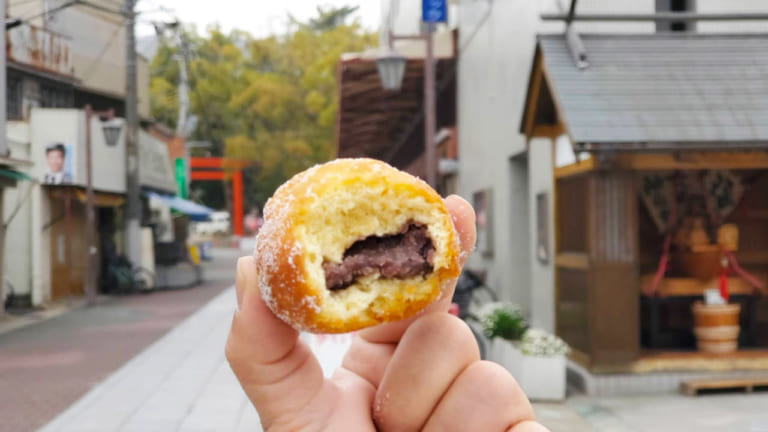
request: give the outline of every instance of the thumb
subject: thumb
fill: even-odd
[[[237,265],[236,286],[239,307],[234,317],[226,345],[226,358],[248,397],[257,409],[264,425],[268,425],[276,419],[296,413],[307,405],[322,387],[323,379],[321,367],[307,345],[299,340],[298,332],[276,317],[263,302],[256,283],[256,268],[253,256],[239,258]]]

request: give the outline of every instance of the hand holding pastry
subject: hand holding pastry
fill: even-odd
[[[361,307],[349,315],[337,315],[332,303],[317,303],[305,315],[306,309],[295,309],[279,300],[271,306],[282,318],[278,318],[262,298],[265,277],[257,272],[275,266],[265,298],[274,298],[277,289],[318,296],[334,295],[316,291],[339,282],[340,290],[348,289],[356,283],[362,294],[367,288],[358,281],[378,280],[368,269],[350,283],[348,275],[329,283],[327,278],[316,274],[313,287],[294,283],[306,277],[306,269],[293,271],[308,261],[314,262],[306,251],[270,255],[266,260],[262,254],[272,253],[260,242],[255,257],[243,257],[238,263],[237,276],[238,310],[234,317],[226,348],[227,359],[249,398],[258,411],[265,431],[417,431],[546,431],[535,422],[531,406],[512,376],[497,364],[480,360],[475,339],[464,322],[447,313],[454,287],[451,280],[475,243],[474,211],[463,199],[453,196],[440,203],[428,200],[434,219],[423,219],[420,211],[406,214],[380,230],[358,230],[355,235],[368,242],[370,237],[411,236],[423,247],[425,231],[433,243],[434,252],[408,256],[421,263],[424,273],[392,279],[389,286],[368,285],[369,289],[391,290],[401,293],[384,299],[382,309],[390,312],[379,315]],[[385,321],[414,314],[409,318],[364,329],[358,332],[342,364],[331,379],[324,379],[319,363],[293,327],[339,331],[368,325],[373,321]],[[320,241],[320,250],[341,248],[327,260],[314,257],[318,265],[312,271],[343,263],[350,239],[339,243]],[[301,249],[316,243],[304,236],[297,245],[295,237],[287,246],[271,241],[273,247]],[[446,260],[445,274],[440,275],[439,253],[458,258],[455,265]],[[453,226],[448,233],[440,231],[443,223],[441,208],[446,209]],[[417,234],[408,234],[410,219],[426,227]],[[417,306],[408,306],[410,290]],[[282,287],[278,278],[281,274],[288,278]],[[339,203],[338,213],[351,211]],[[282,220],[296,222],[297,213]],[[452,236],[457,240],[458,249],[451,248]],[[441,286],[435,294],[432,279]],[[405,240],[397,239],[384,242],[399,243]],[[381,279],[382,268],[376,267]],[[287,257],[294,261],[281,262]]]

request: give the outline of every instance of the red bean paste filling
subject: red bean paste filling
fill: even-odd
[[[358,278],[378,273],[382,278],[395,279],[402,279],[426,275],[432,271],[432,260],[435,249],[424,225],[413,223],[407,223],[396,233],[384,236],[372,236],[356,241],[345,252],[341,263],[324,262],[323,267],[326,277],[326,286],[330,290],[341,290],[353,284]]]

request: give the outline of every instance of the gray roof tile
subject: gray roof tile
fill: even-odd
[[[686,142],[738,141],[749,142],[768,141],[768,35],[722,35],[651,34],[647,35],[581,35],[591,66],[580,71],[572,60],[563,35],[541,35],[539,40],[547,73],[563,112],[565,122],[573,140],[578,143]]]

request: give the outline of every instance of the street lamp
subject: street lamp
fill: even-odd
[[[401,87],[406,64],[406,58],[394,50],[393,45],[394,40],[417,40],[425,42],[424,73],[423,93],[424,97],[424,131],[425,135],[424,144],[427,183],[434,188],[437,188],[437,170],[435,142],[436,117],[435,98],[435,71],[432,36],[434,31],[434,22],[425,22],[425,32],[418,35],[408,36],[398,36],[389,31],[388,40],[388,50],[378,56],[376,60],[378,73],[384,90],[398,91]]]
[[[401,89],[406,63],[407,61],[405,57],[393,49],[389,50],[379,55],[376,59],[377,68],[383,89],[391,91],[398,91]]]
[[[85,291],[88,304],[92,305],[96,302],[97,290],[95,276],[98,264],[95,259],[97,252],[95,226],[96,222],[93,183],[91,128],[91,119],[104,117],[108,120],[101,125],[107,145],[112,146],[116,145],[123,125],[114,120],[114,113],[113,109],[102,111],[94,111],[90,105],[85,105],[85,112],[86,128],[85,126],[86,180],[86,246],[85,269]]]
[[[116,146],[118,142],[119,137],[122,131],[122,123],[114,119],[102,122],[102,128],[107,146],[112,147]]]

